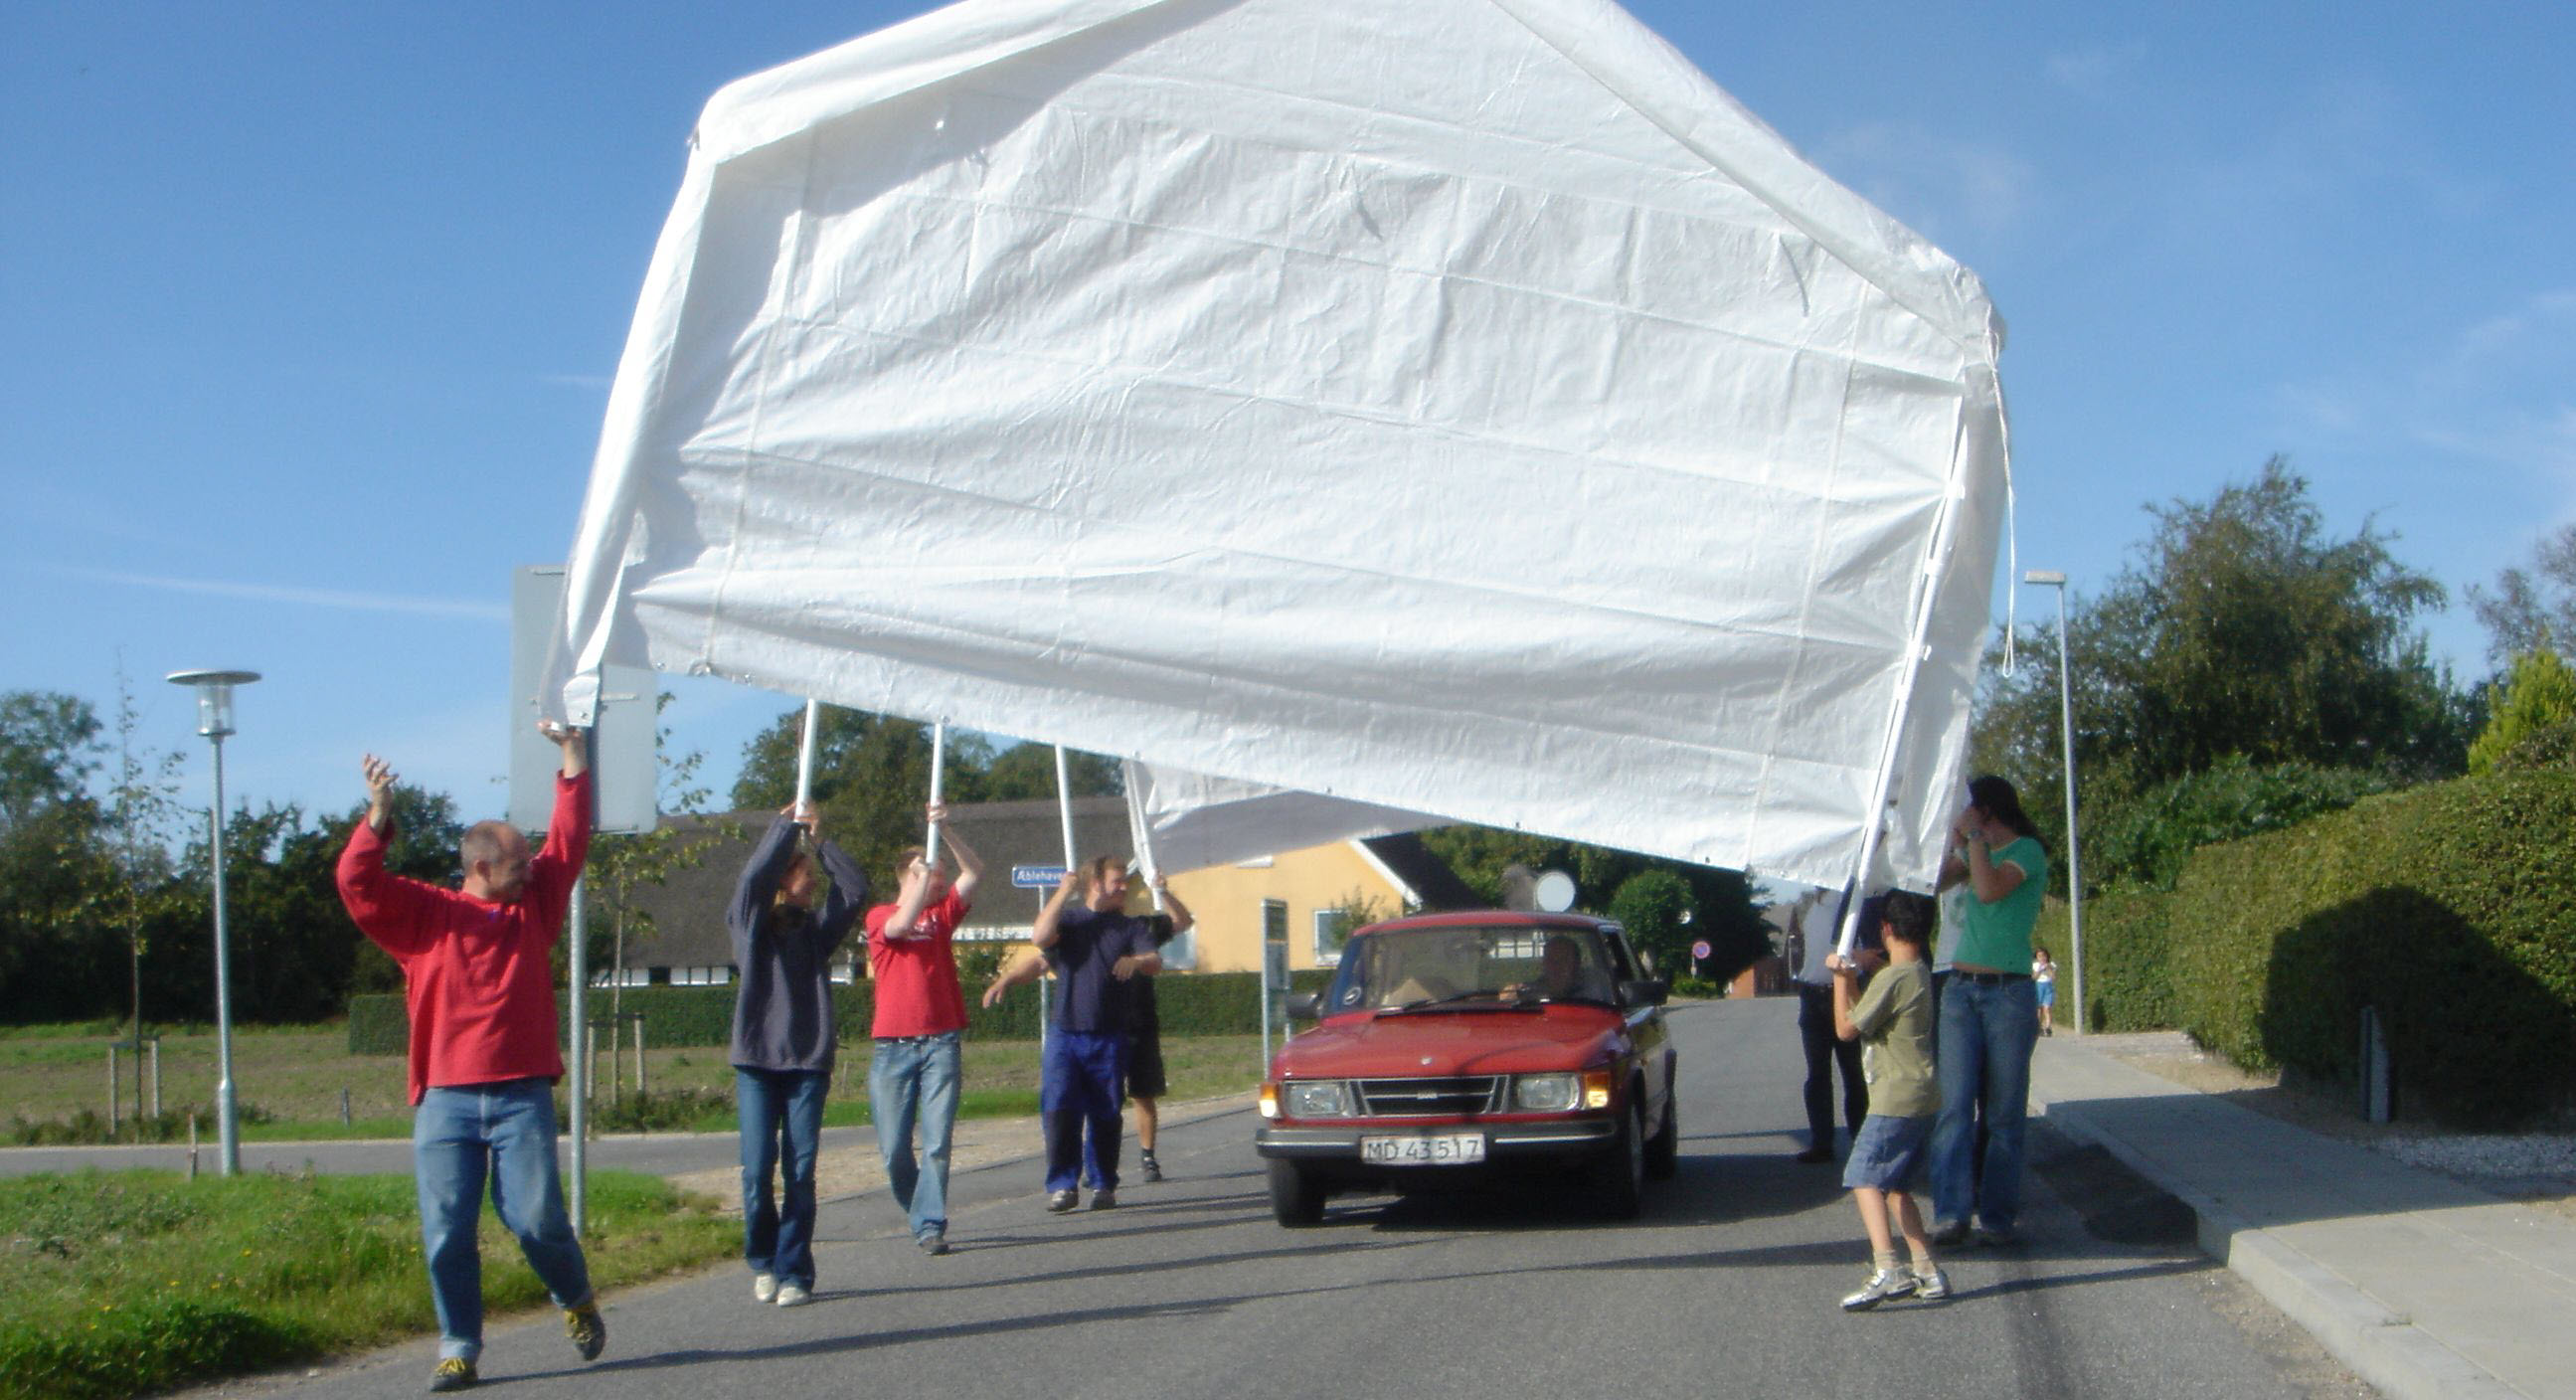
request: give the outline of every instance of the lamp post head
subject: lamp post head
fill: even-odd
[[[166,678],[170,683],[194,687],[198,704],[198,731],[202,736],[217,739],[234,734],[232,692],[236,686],[252,683],[261,679],[260,673],[243,670],[201,670],[172,671]]]
[[[2033,569],[2025,572],[2022,582],[2029,585],[2064,587],[2068,579],[2062,571]]]

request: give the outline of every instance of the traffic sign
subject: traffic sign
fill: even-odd
[[[1712,948],[1709,942],[1705,940],[1698,940],[1692,946],[1692,955],[1695,960],[1703,960],[1711,956]]]
[[[1022,888],[1052,888],[1061,883],[1066,873],[1066,867],[1061,865],[1015,865],[1011,871],[1012,885]]]

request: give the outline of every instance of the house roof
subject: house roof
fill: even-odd
[[[662,885],[640,889],[633,904],[651,914],[656,932],[628,949],[629,966],[674,967],[722,966],[734,961],[723,913],[753,847],[776,813],[750,809],[709,816],[665,817],[662,830],[718,833],[699,859],[672,873]],[[1050,799],[957,805],[951,809],[951,826],[986,860],[986,872],[967,928],[1024,924],[1034,917],[1040,890],[1012,898],[1011,871],[1014,866],[1062,866],[1063,840],[1058,804]],[[1072,802],[1076,847],[1082,859],[1101,854],[1133,857],[1124,798],[1091,796]],[[891,871],[868,871],[871,904],[891,899]]]

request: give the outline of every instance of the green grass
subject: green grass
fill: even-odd
[[[233,1080],[246,1113],[241,1136],[247,1142],[409,1137],[410,1115],[402,1057],[348,1055],[343,1026],[259,1027],[236,1030]],[[106,1048],[115,1027],[101,1023],[0,1029],[0,1129],[19,1119],[22,1142],[40,1125],[68,1125],[85,1112],[103,1119],[108,1107]],[[964,1048],[962,1117],[1034,1114],[1039,1080],[1038,1046],[1032,1041],[968,1041]],[[1167,1037],[1164,1048],[1174,1099],[1251,1092],[1261,1069],[1258,1036]],[[734,1125],[729,1102],[734,1073],[721,1047],[648,1051],[645,1078],[657,1097],[684,1091],[725,1098],[727,1105],[645,1123],[657,1130],[730,1131]],[[200,1116],[200,1140],[213,1142],[217,1050],[210,1030],[165,1030],[162,1055],[162,1102],[181,1122],[192,1107]],[[867,1044],[844,1046],[826,1110],[827,1126],[866,1125]],[[593,1115],[605,1127],[621,1120],[606,1106],[611,1077],[604,1053],[599,1060]],[[131,1057],[121,1059],[120,1091],[126,1115],[134,1112]],[[347,1090],[353,1123],[340,1123],[340,1095]],[[632,1090],[631,1051],[619,1078]]]
[[[408,1176],[247,1176],[186,1181],[171,1172],[91,1172],[0,1180],[0,1296],[10,1300],[0,1320],[0,1400],[109,1400],[376,1345],[436,1330],[420,1249],[413,1181]],[[695,1266],[739,1249],[739,1227],[705,1198],[680,1196],[658,1178],[601,1171],[590,1176],[585,1244],[595,1285],[607,1289]],[[488,1211],[482,1230],[487,1305],[496,1313],[542,1305],[543,1289]]]

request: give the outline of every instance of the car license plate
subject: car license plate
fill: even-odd
[[[1405,1165],[1451,1165],[1483,1162],[1485,1155],[1485,1139],[1480,1133],[1421,1136],[1368,1136],[1360,1138],[1360,1156],[1363,1163]]]

